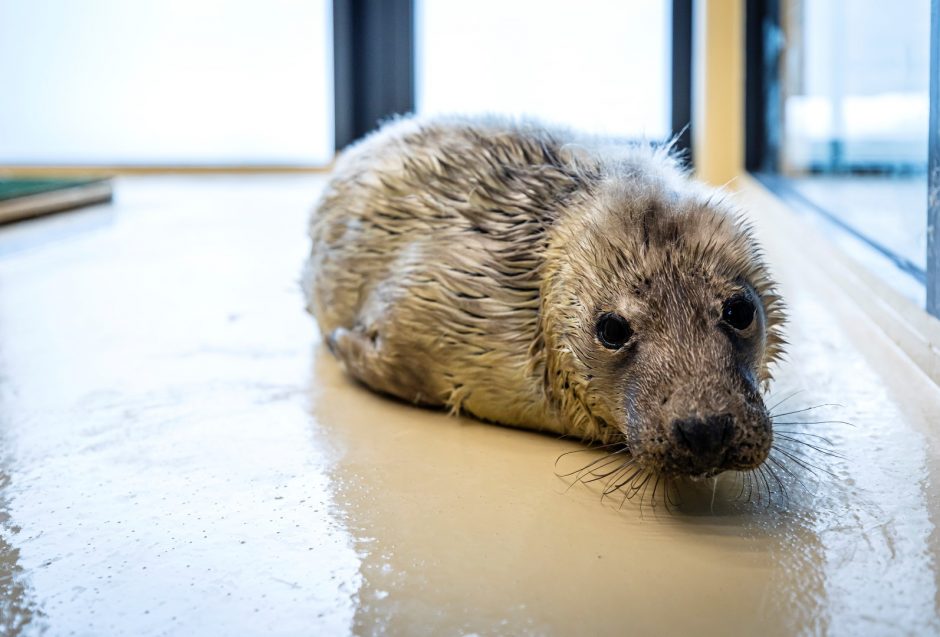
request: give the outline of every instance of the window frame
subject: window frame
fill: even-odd
[[[374,129],[382,121],[396,114],[413,112],[415,105],[415,49],[414,0],[333,0],[334,100],[334,144],[337,152]]]
[[[927,287],[927,311],[935,317],[940,317],[940,0],[931,0],[931,24],[928,145],[928,160],[927,267],[928,272]]]

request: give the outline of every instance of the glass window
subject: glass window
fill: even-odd
[[[783,46],[779,67],[780,115],[777,165],[797,194],[830,215],[835,222],[893,261],[915,285],[899,282],[877,257],[869,262],[876,271],[923,305],[926,262],[927,152],[930,66],[930,0],[826,0],[783,0],[779,17]]]
[[[296,2],[283,0],[93,0],[84,3],[65,0],[3,0],[0,4],[0,74],[3,84],[0,106],[0,164],[321,164],[332,158],[332,52],[330,4],[327,0]]]
[[[416,0],[416,59],[417,111],[421,113],[496,113],[534,116],[546,121],[574,126],[588,131],[633,138],[664,139],[670,135],[671,2],[660,0],[585,0],[574,4],[565,0],[477,0],[473,2],[454,2],[450,0]]]

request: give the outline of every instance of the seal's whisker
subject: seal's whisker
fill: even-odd
[[[622,488],[632,477],[647,470],[648,469],[633,458],[630,462],[625,464],[623,473],[617,478],[616,483],[618,489]],[[632,469],[632,473],[628,471]]]
[[[605,482],[604,487],[603,495],[609,495],[619,490],[618,482],[625,473],[629,471],[631,464],[623,465],[616,470],[610,473],[611,477]],[[591,482],[601,479],[601,478],[591,479]]]
[[[617,490],[620,490],[623,494],[619,508],[623,507],[626,501],[632,499],[634,494],[627,487],[625,490],[624,486],[636,479],[638,475],[642,474],[646,470],[642,467],[638,467],[626,477],[618,481],[617,486]]]
[[[609,489],[609,485],[618,478],[618,474],[622,473],[625,469],[619,466],[615,469],[602,475],[597,475],[589,479],[582,480],[581,483],[585,485],[589,485],[592,483],[607,479],[604,485],[604,492],[607,493]]]
[[[594,473],[622,459],[618,454],[612,453],[604,456],[575,471],[563,475],[555,474],[561,478],[568,477],[572,475],[577,474],[565,490],[566,492],[579,483],[585,484],[594,481],[594,479],[589,480],[585,480],[586,475],[598,475]],[[632,458],[628,458],[624,462],[625,464],[633,462]],[[602,475],[596,479],[601,479],[609,474]]]
[[[670,504],[675,507],[678,508],[681,503],[681,499],[679,497],[678,487],[671,481],[669,476],[667,474],[666,481],[666,485],[665,494],[667,501]],[[677,498],[674,502],[670,496],[669,498],[669,487],[672,486]],[[668,510],[668,504],[667,505]]]
[[[767,471],[779,487],[785,503],[789,503],[789,495],[786,486],[774,470],[770,465],[763,465],[766,467]]]
[[[576,473],[576,471],[568,474],[558,474],[557,471],[559,463],[568,456],[580,453],[586,453],[594,451],[601,447],[584,447],[586,448],[577,449],[565,452],[559,455],[554,462],[554,467],[556,470],[556,474],[560,477],[564,477],[572,473]],[[620,453],[624,453],[624,449],[619,449],[612,452],[608,452],[598,460]]]
[[[602,502],[604,498],[611,495],[617,491],[616,484],[622,474],[629,469],[620,469],[604,484],[604,488],[601,495]]]
[[[662,478],[662,473],[657,472],[656,480],[653,486],[653,490],[651,496],[651,502],[650,500],[651,507],[655,508],[656,504],[655,500],[657,491]]]
[[[756,499],[756,504],[760,505],[761,499],[760,488],[760,484],[756,477],[756,469],[752,469],[747,472],[749,480],[749,486],[748,497],[746,502],[750,504],[754,504]]]
[[[583,485],[590,486],[590,483],[597,482],[606,478],[607,478],[603,485],[600,498],[602,502],[605,497],[616,491],[616,489],[611,489],[611,484],[617,481],[621,475],[629,469],[628,467],[619,467],[607,474],[582,481]]]
[[[618,509],[621,510],[629,498],[629,492],[625,490],[624,489],[623,494]]]
[[[610,485],[616,483],[620,478],[630,467],[619,466],[615,469],[602,475],[598,475],[592,478],[582,481],[582,484],[588,485],[594,482],[598,482],[605,479],[604,485],[606,490]]]
[[[623,490],[624,495],[621,499],[620,508],[622,508],[627,500],[631,500],[636,495],[636,491],[632,492],[628,490]],[[621,484],[625,484],[628,480],[624,480]],[[642,509],[642,496],[640,504]],[[651,477],[652,473],[649,474]]]
[[[739,500],[750,501],[751,497],[751,477],[749,472],[739,471],[739,473],[741,480],[741,488],[739,496]],[[744,496],[746,491],[747,495],[746,500]]]
[[[771,413],[768,414],[771,419],[809,411],[825,407],[844,407],[843,405],[836,403],[824,403],[822,404],[816,405],[800,409],[782,413],[777,414]]]
[[[623,455],[623,451],[616,451],[604,455],[581,467],[573,471],[562,474],[557,473],[557,467],[558,463],[561,459],[561,456],[555,461],[556,476],[563,478],[580,473],[610,459]]]
[[[844,424],[852,427],[856,427],[856,425],[850,421],[838,420],[821,420],[819,421],[774,421],[774,425],[805,425],[828,424]]]
[[[622,490],[624,486],[632,480],[635,476],[643,471],[642,467],[634,469],[636,470],[631,474],[622,480],[619,480],[616,486],[617,490]]]
[[[735,472],[735,485],[739,479],[740,481],[740,486],[737,495],[732,500],[736,502],[741,500],[743,496],[745,488],[746,482],[743,472],[739,470]]]
[[[759,507],[763,501],[762,484],[756,470],[752,470],[751,476],[754,484],[754,489],[756,493],[756,503]]]
[[[797,395],[803,392],[805,390],[797,390],[776,403],[767,409],[767,413],[772,413],[774,409],[778,408],[781,405]]]
[[[839,477],[827,469],[817,466],[810,462],[801,454],[792,449],[786,450],[777,445],[772,448],[800,466],[808,470],[815,475],[818,480],[820,478],[815,473],[817,470],[825,473],[834,478]]]
[[[618,481],[617,490],[623,491],[623,497],[621,498],[620,509],[627,500],[631,500],[637,492],[622,488],[627,484],[635,480],[646,470],[642,467],[638,467],[635,471],[625,478]]]
[[[622,447],[621,451],[626,451],[627,448],[623,441],[614,442],[603,444],[588,444],[580,448],[564,452],[559,455],[558,459],[572,454],[589,452],[602,449],[608,449],[612,447]],[[566,438],[559,437],[560,441],[561,440]]]
[[[770,495],[770,491],[769,486],[763,473],[763,467],[762,465],[755,468],[755,475],[758,486],[758,506],[764,504],[761,491],[762,484],[767,491],[767,500],[769,505]]]
[[[743,474],[747,479],[747,495],[746,502],[751,502],[753,495],[753,478],[752,473],[749,471]]]
[[[669,475],[664,473],[664,481],[662,493],[662,500],[663,506],[667,512],[670,512],[669,501],[668,503],[667,497],[670,484]]]
[[[585,477],[589,475],[601,478],[605,477],[618,470],[624,464],[634,462],[631,458],[622,459],[621,457],[615,455],[604,459],[603,463],[594,463],[581,469],[578,473],[576,481],[583,481]],[[607,470],[608,466],[621,462],[617,467],[612,470]]]
[[[767,475],[768,468],[766,464],[762,464],[760,467],[760,475],[765,485],[767,492],[767,502],[766,506],[768,507],[772,505],[774,500],[772,487]]]
[[[741,484],[736,496],[731,500],[737,502],[741,500],[743,496],[745,489],[746,482],[745,477],[745,473],[741,471],[735,471],[735,485],[739,479]]]
[[[819,483],[821,479],[819,474],[813,469],[805,465],[797,460],[791,459],[789,460],[798,466],[805,471],[809,472],[810,475],[812,475],[813,479],[816,483]],[[779,458],[777,462],[781,462],[783,464]]]
[[[765,473],[765,466],[761,464],[758,468],[757,474],[758,478],[763,484],[767,495],[767,499],[763,504],[765,508],[770,506],[772,502],[772,491],[768,480]]]
[[[712,494],[709,507],[710,514],[714,514],[714,504],[717,492],[717,487],[718,483],[717,476],[713,476],[711,479],[712,485]]]
[[[775,434],[779,434],[796,435],[805,437],[814,438],[834,447],[836,445],[831,439],[824,436],[803,431],[789,430],[775,430]]]
[[[777,438],[796,444],[799,444],[825,455],[844,460],[845,456],[838,452],[830,449],[826,449],[808,442],[800,440],[796,438],[778,433]]]
[[[644,479],[637,485],[636,481],[640,476],[632,482],[630,487],[632,494],[631,492],[630,498],[634,497],[640,489],[644,488],[650,479],[653,473],[647,472]],[[642,502],[642,495],[641,500]]]
[[[805,462],[791,451],[784,450],[783,448],[776,444],[772,446],[771,453],[775,451],[782,455],[802,468],[807,470],[819,481],[819,476],[815,471],[816,467]]]
[[[788,474],[796,480],[804,490],[807,493],[811,493],[810,489],[806,485],[798,475],[789,469],[786,465],[782,463],[772,456],[768,456],[768,460],[775,464],[775,465]]]
[[[824,472],[833,477],[838,477],[825,467],[817,465],[809,460],[815,460],[801,449],[790,447],[784,447],[783,445],[775,444],[772,448],[785,454],[789,454],[792,459],[798,459],[810,467]]]
[[[618,465],[613,469],[604,472],[598,473],[596,469],[586,474],[594,477],[585,480],[585,476],[580,477],[577,481],[579,481],[583,484],[587,484],[604,479],[621,472],[627,469],[635,463],[634,459],[630,459]]]
[[[643,490],[640,496],[640,501],[639,501],[641,516],[642,514],[642,510],[643,504],[646,498],[646,493],[649,488],[650,480],[653,474],[651,472],[644,481],[644,485]]]

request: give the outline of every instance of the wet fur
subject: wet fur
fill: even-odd
[[[566,131],[494,119],[437,118],[396,120],[343,152],[311,220],[313,246],[303,279],[309,307],[333,352],[351,375],[373,389],[416,403],[440,407],[505,424],[554,432],[603,443],[623,441],[648,464],[667,469],[670,435],[664,428],[676,414],[729,411],[749,424],[737,428],[735,444],[769,448],[773,438],[758,389],[771,379],[771,366],[782,350],[783,308],[749,228],[721,194],[690,180],[664,146],[610,144]],[[746,351],[715,330],[714,307],[728,295],[741,290],[758,299],[760,331],[748,339]],[[614,308],[637,325],[638,343],[615,354],[598,347],[593,328],[599,311]]]

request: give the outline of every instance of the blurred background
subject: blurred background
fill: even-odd
[[[162,0],[70,2],[66,0],[4,0],[0,5],[0,73],[5,79],[7,99],[0,101],[0,164],[270,165],[320,166],[332,160],[334,146],[334,44],[332,3],[325,0]],[[414,58],[412,110],[422,113],[456,112],[525,114],[610,134],[664,139],[670,133],[670,3],[663,0],[635,2],[591,0],[574,5],[564,0],[482,1],[417,0],[411,8],[400,2],[346,3],[343,9],[356,12],[355,20],[377,10],[381,29],[395,37],[393,9],[412,14]]]
[[[930,68],[930,0],[899,0],[888,3],[875,0],[788,0],[780,3],[778,18],[768,42],[777,77],[779,96],[768,111],[768,132],[776,142],[762,168],[785,176],[794,194],[892,262],[875,266],[880,272],[890,274],[893,266],[904,274],[890,280],[923,306],[927,264],[927,186]]]
[[[0,101],[0,164],[131,165],[266,164],[323,165],[332,158],[332,65],[330,9],[328,0],[283,1],[233,0],[94,0],[78,3],[65,0],[3,0],[0,4],[0,73],[5,79],[4,99]]]
[[[89,170],[103,176],[143,170],[324,170],[339,150],[396,113],[496,113],[532,117],[624,139],[662,141],[679,134],[678,147],[694,168],[709,154],[727,153],[732,168],[707,177],[722,184],[746,168],[791,202],[826,220],[846,249],[910,299],[925,307],[935,267],[928,262],[927,175],[930,126],[931,0],[730,0],[726,2],[681,0],[479,0],[471,3],[445,0],[103,0],[1,0],[0,5],[0,75],[5,83],[0,108],[0,168],[6,175],[57,176]],[[703,113],[711,107],[730,127],[718,130]]]

